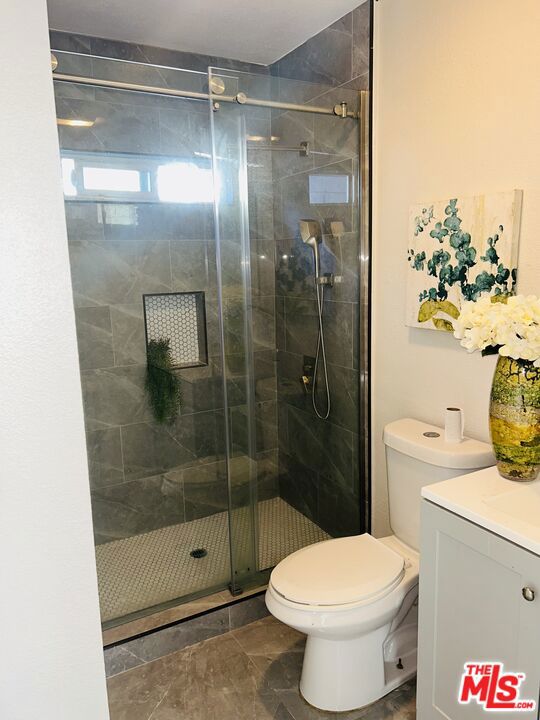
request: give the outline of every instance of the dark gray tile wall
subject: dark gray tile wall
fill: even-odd
[[[291,154],[275,154],[273,166],[274,196],[274,226],[276,246],[276,339],[278,354],[278,418],[280,495],[332,535],[339,536],[361,532],[364,528],[361,510],[363,503],[358,456],[359,440],[358,396],[359,390],[358,338],[360,321],[358,259],[359,252],[358,201],[356,182],[358,175],[358,126],[356,122],[331,117],[288,112],[273,117],[272,133],[291,146],[307,140],[314,151],[308,159]],[[358,105],[358,90],[369,88],[370,30],[370,3],[366,2],[271,66],[271,74],[279,80],[279,99],[330,106],[344,100],[355,110]],[[321,254],[322,272],[331,272],[340,278],[340,282],[325,292],[325,330],[332,408],[329,421],[318,420],[300,382],[305,355],[315,356],[318,330],[312,252],[299,238],[298,223],[301,218],[313,218],[320,222],[324,238]],[[347,203],[323,205],[310,203],[309,190],[310,175],[348,175],[352,192]],[[333,221],[343,222],[343,235],[333,236],[330,228]]]
[[[225,464],[223,377],[218,320],[217,276],[213,207],[209,204],[117,204],[114,208],[104,203],[66,201],[66,209],[73,290],[76,315],[96,542],[102,543],[209,515],[227,509],[227,478]],[[64,118],[97,118],[93,128],[58,127],[62,149],[121,152],[191,158],[196,153],[211,153],[210,121],[208,103],[56,83],[57,116]],[[271,197],[271,164],[268,156],[250,164],[251,221],[254,358],[257,430],[257,463],[261,497],[274,497],[278,494],[277,405],[274,302],[274,268],[268,243],[273,243],[273,217]],[[142,295],[148,293],[186,291],[205,290],[209,360],[208,366],[181,370],[182,392],[181,414],[172,425],[158,425],[154,420],[144,390],[146,358]],[[246,477],[239,464],[247,450],[246,402],[246,374],[242,330],[235,332],[242,305],[234,272],[228,278],[224,267],[227,382],[238,478]],[[207,77],[96,58],[59,56],[61,71],[176,87],[203,89]],[[209,63],[234,67],[235,63],[154,49],[52,32],[52,46],[131,60],[176,64],[206,70]],[[256,113],[247,128],[248,132],[270,132],[270,113]],[[224,256],[237,268],[237,234],[225,239]],[[235,483],[235,497],[240,504],[247,484]],[[262,70],[238,63],[236,69]],[[233,72],[227,82],[236,82]]]
[[[213,213],[211,206],[155,205],[126,205],[127,224],[116,224],[104,204],[66,202],[66,210],[87,429],[89,461],[97,542],[104,542],[220,511],[227,507],[223,428],[222,368],[219,346]],[[310,174],[347,174],[352,180],[358,176],[357,123],[327,117],[249,109],[247,133],[278,136],[285,145],[308,141],[313,152],[307,159],[293,153],[269,153],[252,148],[247,152],[253,300],[252,304],[259,499],[281,495],[335,536],[360,530],[360,484],[358,474],[358,220],[356,186],[348,204],[311,206],[307,188]],[[51,47],[82,54],[60,57],[60,71],[205,91],[206,75],[151,67],[151,63],[205,73],[209,65],[258,74],[258,78],[241,77],[242,89],[250,95],[329,105],[345,100],[355,109],[358,90],[369,87],[369,1],[268,68],[228,60],[51,31]],[[80,128],[59,127],[62,148],[174,155],[211,151],[208,104],[62,83],[55,85],[59,117],[100,117],[100,122],[83,133]],[[183,413],[171,427],[154,423],[144,392],[145,354],[141,294],[185,290],[206,290],[210,365],[182,371]],[[304,354],[315,354],[316,323],[311,251],[298,240],[298,219],[312,216],[321,222],[325,236],[323,271],[339,275],[342,281],[326,294],[326,324],[333,408],[329,423],[317,420],[299,382]],[[247,404],[242,336],[234,328],[243,311],[235,289],[239,265],[237,232],[233,221],[229,234],[222,228],[223,281],[225,290],[226,366],[233,444],[240,461],[247,448]],[[345,233],[337,239],[328,234],[331,220],[343,221]],[[111,62],[105,58],[129,59],[133,64]],[[227,83],[232,88],[236,82],[233,72]]]
[[[150,46],[64,32],[51,29],[50,34],[51,48],[61,51],[66,51],[134,62],[179,68],[206,73],[209,66],[254,73],[267,74],[269,70],[267,66],[244,62],[229,58],[172,50]]]
[[[367,89],[369,82],[370,58],[370,0],[366,0],[362,4],[329,27],[325,29],[270,66],[271,75],[290,79],[333,86],[347,85],[357,90]]]

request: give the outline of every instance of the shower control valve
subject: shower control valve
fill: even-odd
[[[319,285],[323,285],[331,287],[333,287],[335,283],[335,278],[333,274],[331,273],[326,273],[316,279],[316,281]]]
[[[312,394],[314,375],[315,358],[310,356],[303,356],[303,373],[300,377],[300,381],[303,389],[306,394]]]

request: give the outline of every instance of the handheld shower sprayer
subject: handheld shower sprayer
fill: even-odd
[[[319,247],[322,242],[322,235],[319,222],[315,220],[304,219],[299,222],[301,240],[311,247],[314,255],[314,272],[318,319],[318,334],[314,370],[313,374],[312,401],[313,408],[318,418],[327,419],[330,414],[331,405],[326,355],[323,320],[324,302],[324,284],[321,275],[320,251]],[[326,409],[323,411],[319,409],[317,393],[319,369],[322,361],[325,394],[326,398]]]
[[[315,273],[315,278],[316,280],[320,279],[320,258],[319,245],[322,241],[319,222],[312,220],[300,220],[300,233],[302,241],[311,247],[314,253]]]

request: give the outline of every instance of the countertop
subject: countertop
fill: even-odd
[[[540,556],[540,478],[532,482],[522,483],[501,478],[495,466],[485,469],[426,486],[422,490],[422,497],[427,500],[460,516]]]

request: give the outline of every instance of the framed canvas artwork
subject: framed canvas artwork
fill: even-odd
[[[407,280],[406,325],[417,328],[426,328],[449,332],[453,331],[453,320],[459,316],[462,301],[475,301],[483,295],[502,296],[514,294],[517,274],[517,260],[522,200],[522,190],[467,197],[456,197],[446,200],[415,205],[410,208],[407,253]]]

